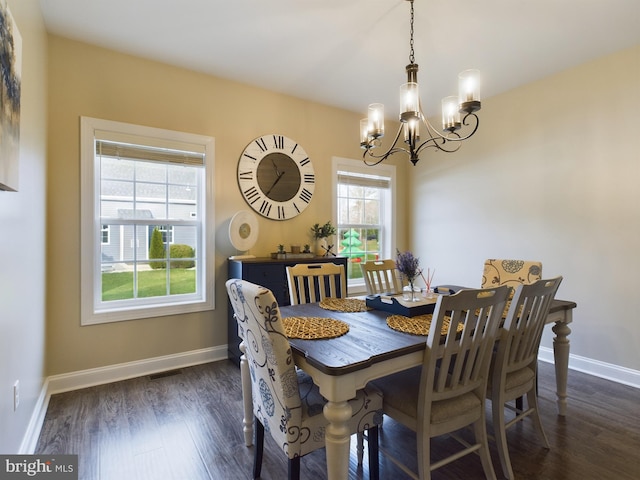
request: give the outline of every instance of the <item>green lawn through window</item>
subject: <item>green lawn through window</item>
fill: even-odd
[[[102,301],[108,301],[128,299],[133,298],[133,272],[113,272],[102,274]],[[143,271],[138,272],[138,297],[141,298],[159,296],[165,296],[167,293],[166,289],[167,273],[165,269],[157,269],[159,270]],[[196,285],[196,273],[195,269],[170,269],[170,295],[195,293]]]

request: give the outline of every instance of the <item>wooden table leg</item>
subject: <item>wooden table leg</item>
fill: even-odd
[[[352,415],[352,409],[348,402],[344,401],[340,402],[335,402],[329,401],[324,407],[324,415],[330,423],[327,428],[325,434],[326,456],[328,480],[348,480],[350,445],[350,431],[347,424]]]
[[[567,382],[570,345],[568,336],[571,332],[567,321],[557,321],[552,329],[556,335],[553,341],[554,359],[556,377],[557,395],[557,403],[560,416],[566,416],[567,404]],[[571,311],[566,314],[571,316]]]
[[[245,444],[248,448],[253,445],[253,417],[252,394],[251,380],[250,375],[248,362],[245,353],[246,346],[242,341],[239,346],[239,347],[242,354],[240,358],[240,367],[243,403],[244,414],[243,421],[243,430],[245,438]]]

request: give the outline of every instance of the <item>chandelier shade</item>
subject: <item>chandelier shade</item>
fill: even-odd
[[[406,153],[414,166],[418,162],[420,153],[428,147],[451,154],[459,149],[461,143],[476,133],[480,121],[475,113],[481,108],[480,87],[480,74],[478,70],[471,69],[461,72],[458,77],[458,95],[445,97],[442,101],[442,133],[432,126],[422,111],[419,93],[418,66],[415,62],[414,47],[414,0],[408,0],[410,4],[410,46],[409,63],[406,67],[407,82],[400,86],[400,127],[390,148],[383,153],[377,155],[377,150],[381,145],[381,139],[384,135],[384,105],[379,103],[369,105],[367,118],[360,121],[360,146],[364,150],[363,157],[367,165],[376,165],[396,153]],[[425,140],[420,142],[420,123],[424,125]],[[467,127],[464,136],[457,132],[463,127]]]

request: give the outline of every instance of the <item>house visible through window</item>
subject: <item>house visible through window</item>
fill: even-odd
[[[336,186],[337,250],[339,255],[348,257],[348,279],[349,291],[355,293],[364,286],[363,274],[360,266],[363,262],[385,258],[390,258],[394,247],[394,242],[392,217],[395,179],[395,166],[386,166],[373,168],[364,166],[362,162],[343,159],[334,159]]]
[[[101,243],[104,245],[108,245],[110,242],[110,226],[108,225],[102,225],[101,228]]]
[[[213,235],[206,235],[207,223],[213,223],[213,192],[207,191],[207,185],[213,185],[213,138],[118,123],[82,117],[82,169],[83,175],[82,254],[82,324],[89,324],[173,314],[213,308]]]

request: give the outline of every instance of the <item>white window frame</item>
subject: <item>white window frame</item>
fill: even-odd
[[[211,310],[215,308],[214,294],[215,250],[214,235],[210,233],[215,225],[214,164],[214,139],[211,137],[86,117],[81,117],[81,326]],[[198,252],[202,265],[197,271],[196,294],[185,296],[154,297],[142,299],[136,302],[102,302],[101,281],[101,252],[102,224],[100,216],[100,183],[99,172],[96,168],[95,140],[101,131],[119,137],[133,139],[132,143],[168,148],[183,145],[196,145],[203,149],[205,169],[203,187],[199,200],[203,212],[199,232],[203,252]]]
[[[380,175],[390,178],[390,201],[384,204],[382,213],[383,217],[382,223],[385,227],[382,232],[383,237],[381,243],[383,247],[380,253],[381,258],[395,258],[394,252],[396,251],[396,235],[397,227],[394,213],[397,205],[396,180],[397,176],[396,165],[382,164],[374,166],[366,166],[362,160],[357,160],[339,157],[332,157],[332,176],[333,180],[332,191],[334,224],[338,226],[338,203],[337,199],[338,187],[338,171],[345,171],[357,174]],[[349,280],[348,285],[350,295],[358,295],[366,293],[366,286],[363,279],[357,280]]]

